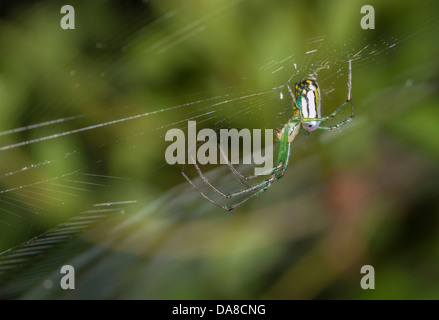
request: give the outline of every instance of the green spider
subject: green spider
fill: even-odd
[[[274,181],[280,179],[285,173],[288,166],[291,148],[291,144],[299,133],[303,132],[307,134],[317,129],[324,130],[334,130],[351,121],[355,116],[354,111],[354,107],[351,96],[352,80],[352,72],[351,61],[349,61],[348,94],[346,101],[328,116],[321,117],[321,97],[318,84],[315,79],[306,79],[295,84],[295,89],[294,93],[287,83],[286,86],[292,98],[293,104],[293,117],[280,129],[276,129],[276,140],[279,144],[278,156],[274,167],[266,172],[265,175],[271,175],[270,178],[251,186],[245,182],[259,176],[243,176],[228,160],[228,165],[232,173],[248,188],[232,193],[226,194],[213,186],[202,172],[196,163],[194,165],[200,177],[209,187],[222,196],[227,199],[233,198],[254,191],[250,196],[230,206],[225,206],[218,203],[201,192],[193,182],[188,178],[184,172],[181,173],[191,185],[206,199],[217,206],[225,210],[229,211],[241,205],[247,201],[259,195],[270,188]],[[321,122],[325,121],[332,118],[349,103],[351,104],[352,112],[349,118],[333,126],[320,126]]]

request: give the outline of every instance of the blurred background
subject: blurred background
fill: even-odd
[[[63,2],[3,0],[0,6],[0,299],[439,299],[439,167],[438,107],[439,63],[438,21],[439,3],[428,1],[233,1],[132,1],[108,0]],[[205,200],[181,175],[182,169],[203,190],[224,206],[235,202],[221,198],[203,185],[192,166],[168,165],[165,160],[165,132],[173,127],[187,130],[188,120],[197,120],[197,128],[275,129],[281,127],[292,115],[291,100],[284,86],[314,76],[322,90],[322,113],[329,116],[347,97],[348,61],[352,59],[352,93],[357,118],[334,132],[319,131],[300,136],[293,142],[289,170],[266,192],[228,213]],[[226,193],[242,188],[226,166],[201,166],[211,182]],[[63,30],[60,26],[62,5],[71,4],[75,10],[75,30]],[[68,264],[75,268],[75,290],[60,289],[61,267]],[[361,290],[361,266],[372,265],[375,269],[375,290]],[[368,4],[375,8],[375,29],[363,30],[360,25],[362,6]],[[330,122],[336,124],[351,115],[347,109]],[[251,172],[253,166],[240,166],[244,173]]]

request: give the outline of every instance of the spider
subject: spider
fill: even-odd
[[[279,144],[277,159],[273,168],[263,174],[271,176],[261,182],[251,186],[245,182],[259,176],[256,175],[252,176],[246,176],[242,174],[226,159],[229,167],[232,172],[247,188],[233,193],[224,193],[212,185],[194,161],[194,165],[201,179],[213,190],[226,199],[232,198],[253,192],[250,196],[230,206],[225,206],[218,203],[204,194],[187,176],[183,171],[182,174],[189,183],[206,199],[215,205],[227,211],[229,211],[241,205],[251,199],[259,195],[270,188],[273,182],[283,177],[288,167],[291,145],[293,141],[300,132],[307,134],[317,129],[324,130],[334,130],[351,121],[355,117],[353,101],[351,97],[352,79],[351,59],[349,62],[348,89],[348,96],[344,103],[328,116],[321,117],[321,99],[319,86],[315,79],[309,78],[295,84],[295,91],[293,91],[287,83],[286,86],[292,98],[293,116],[282,128],[275,131],[276,140]],[[352,110],[349,118],[333,126],[320,126],[321,122],[331,119],[348,104],[350,103]]]

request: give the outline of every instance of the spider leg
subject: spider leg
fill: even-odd
[[[279,163],[275,168],[279,168],[275,169],[271,177],[258,185],[261,186],[265,183],[266,185],[253,194],[239,202],[225,208],[219,204],[219,206],[228,211],[229,211],[241,205],[251,199],[258,196],[270,188],[274,181],[280,179],[285,173],[288,166],[289,159],[290,153],[291,148],[288,142],[286,152],[279,155],[279,158],[283,159]],[[235,195],[242,194],[242,192]],[[282,169],[279,171],[280,166]]]
[[[279,179],[285,174],[288,164],[290,155],[291,147],[290,143],[288,143],[288,135],[285,133],[281,140],[281,148],[279,151],[277,163],[276,167],[273,168],[273,172],[270,178],[249,188],[233,193],[226,195],[227,199],[241,195],[249,192],[259,190],[252,195],[237,204],[238,207],[241,204],[258,195],[269,188],[275,180]]]
[[[270,178],[263,181],[246,189],[237,192],[226,194],[219,190],[211,184],[208,180],[204,175],[196,163],[194,165],[200,176],[203,181],[210,187],[219,194],[228,199],[234,197],[266,187],[267,185],[271,186],[272,182],[276,179],[280,179],[284,174],[286,170],[285,164],[289,165],[288,164],[290,153],[291,147],[288,141],[288,133],[289,132],[285,131],[279,142],[280,145],[276,165],[272,170],[272,174]]]
[[[229,211],[239,206],[249,200],[259,195],[271,187],[274,181],[280,179],[284,174],[288,165],[290,153],[289,130],[284,130],[279,142],[280,145],[276,162],[276,166],[267,172],[271,172],[271,177],[248,188],[232,193],[226,194],[213,186],[201,170],[195,161],[193,161],[196,169],[200,177],[206,185],[224,198],[228,199],[246,194],[255,191],[254,193],[240,201],[230,206],[225,206],[218,203],[203,193],[187,176],[183,171],[182,174],[187,181],[208,201],[225,210]],[[245,178],[242,174],[234,168],[233,169]],[[288,129],[289,123],[285,126]],[[229,168],[234,167],[230,164]]]
[[[226,196],[227,199],[231,198],[250,192],[263,188],[264,188],[269,185],[270,187],[272,183],[277,177],[277,176],[274,172],[271,177],[249,188],[236,192],[228,194]]]
[[[285,161],[280,163],[283,164],[282,169],[281,169],[279,174],[277,174],[277,180],[281,178],[282,178],[286,171],[289,163],[290,154],[291,150],[291,144],[289,143],[288,142],[286,156],[283,157],[284,160]]]
[[[227,198],[228,195],[224,193],[211,184],[207,178],[203,173],[197,164],[194,161],[194,165],[200,177],[206,185],[225,198]],[[195,189],[197,190],[202,194],[196,187]],[[191,184],[194,186],[194,185],[192,182]]]
[[[234,204],[230,206],[225,208],[223,207],[225,210],[230,211],[235,208],[241,205],[251,199],[258,196],[270,188],[272,184],[274,179],[269,183],[268,182],[267,186],[259,190],[253,194],[246,198],[240,202]]]
[[[292,90],[288,84],[286,84],[286,86],[292,98],[293,103],[294,105],[293,110],[294,112],[294,109],[297,109],[299,112],[300,119],[304,118],[303,117],[301,108],[299,108],[298,104],[297,106],[296,98]]]
[[[281,168],[283,164],[281,163],[269,169],[268,170],[263,172],[263,173],[256,175],[244,176],[246,180],[254,179],[255,178],[259,177],[263,175],[268,175],[273,174],[273,172]]]
[[[227,199],[230,198],[249,192],[256,190],[267,184],[270,180],[271,178],[263,181],[255,185],[249,187],[240,191],[233,193],[226,194],[211,184],[207,177],[205,176],[194,159],[192,158],[195,167],[200,177],[207,186],[208,186],[217,193]],[[277,169],[278,171],[281,166],[282,168],[283,163],[281,162],[275,167],[271,169],[269,170],[277,173]],[[187,180],[194,186],[194,185],[183,172],[182,173]],[[232,168],[238,173],[241,175],[235,168]],[[229,166],[233,167],[231,164]],[[196,187],[195,189],[199,191]],[[255,176],[250,176],[253,177],[257,177]],[[274,173],[271,175],[275,175]],[[242,177],[246,178],[245,176]]]
[[[351,100],[347,100],[336,110],[329,116],[322,118],[304,118],[304,121],[325,121],[331,118],[341,110],[342,110],[344,106],[348,103],[350,103],[352,108],[351,116],[350,117],[335,125],[331,126],[321,126],[317,127],[317,129],[322,130],[332,130],[336,129],[353,120],[355,117],[354,107],[352,99]]]

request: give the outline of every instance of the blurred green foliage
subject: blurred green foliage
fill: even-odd
[[[59,24],[61,3],[51,1],[5,2],[0,19],[0,132],[73,116],[74,120],[0,135],[0,147],[62,133],[70,134],[0,151],[0,190],[11,190],[0,194],[4,210],[0,212],[0,251],[6,250],[58,225],[101,202],[137,201],[137,205],[110,219],[111,223],[98,224],[66,244],[61,244],[8,274],[8,282],[3,284],[5,297],[48,298],[230,298],[347,298],[352,299],[438,298],[439,218],[437,191],[439,187],[438,86],[439,74],[438,3],[411,1],[213,1],[99,1],[74,1],[76,30],[62,30]],[[365,52],[353,65],[353,96],[358,118],[339,132],[318,132],[294,142],[291,164],[286,176],[260,197],[227,214],[204,200],[180,175],[181,167],[165,165],[163,133],[171,127],[184,127],[188,118],[202,116],[204,127],[277,128],[290,117],[290,100],[279,98],[280,87],[294,75],[293,83],[314,70],[325,59],[333,59],[331,69],[318,75],[322,88],[333,88],[323,98],[323,111],[328,115],[346,98],[346,75],[335,70],[346,68],[348,56],[366,47]],[[122,178],[118,179],[88,180],[89,193],[54,185],[38,190],[37,182],[64,183],[62,179],[50,180],[75,172]],[[41,286],[44,279],[59,281],[59,266],[65,262],[78,268],[76,289],[73,293]],[[360,268],[367,263],[376,269],[376,290],[360,289]],[[366,3],[375,7],[375,30],[360,29],[360,7]],[[225,170],[211,172],[217,184],[228,189],[232,177]],[[300,72],[285,61],[279,73],[262,66],[292,56]],[[209,110],[213,104],[263,91],[270,94],[228,103]],[[306,54],[310,39],[324,39],[316,56]],[[32,207],[29,194],[44,201],[37,215]],[[73,131],[120,119],[127,121],[79,132]],[[5,195],[21,201],[19,208],[10,208]],[[20,173],[8,174],[48,160],[52,162]],[[19,280],[29,286],[9,294]],[[56,259],[61,252],[65,254],[63,262]],[[211,120],[204,113],[214,110]],[[22,193],[20,186],[35,193]]]

